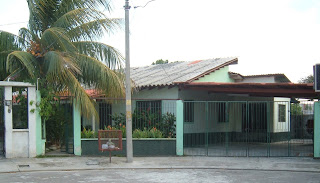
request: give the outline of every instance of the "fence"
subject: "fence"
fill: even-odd
[[[226,156],[312,156],[313,152],[313,103],[290,104],[290,101],[191,101],[184,101],[184,155]],[[310,109],[308,115],[303,111],[303,105]]]
[[[175,114],[176,110],[176,100],[167,100],[134,99],[132,102],[132,120],[133,138],[175,138],[175,124],[176,118]],[[96,137],[96,132],[100,129],[110,130],[111,129],[121,129],[125,138],[126,115],[126,109],[125,100],[117,100],[97,99],[97,103],[96,108],[98,112],[99,116],[99,120],[94,118],[95,117],[89,119],[82,117],[82,137],[85,138],[92,137]]]
[[[4,155],[4,149],[5,151],[4,144],[4,140],[5,142],[4,137],[4,88],[2,87],[0,87],[0,155]]]

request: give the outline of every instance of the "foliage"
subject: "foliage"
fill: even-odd
[[[82,113],[87,116],[93,114],[98,116],[94,106],[94,102],[85,91],[84,86],[95,88],[107,97],[112,97],[116,98],[124,96],[123,77],[122,73],[120,73],[123,63],[123,58],[118,50],[109,45],[98,42],[104,35],[104,33],[112,33],[120,28],[122,20],[109,18],[103,13],[98,10],[102,9],[111,11],[110,1],[78,0],[27,0],[30,13],[28,27],[19,29],[19,36],[0,30],[0,80],[8,78],[15,81],[25,81],[35,83],[39,80],[39,88],[49,89],[51,93],[58,93],[64,95],[70,95],[74,96],[81,109]],[[49,107],[43,111],[43,117],[48,118],[49,111],[53,111]],[[48,105],[50,102],[44,101]]]
[[[132,136],[134,138],[162,138],[163,136],[162,132],[154,127],[149,130],[145,128],[143,130],[137,129],[134,130]]]
[[[28,127],[28,100],[25,88],[21,87],[13,87],[13,91],[16,93],[15,96],[15,101],[16,105],[13,105],[13,111],[18,111],[13,114],[13,115],[17,117],[13,123],[13,128],[16,129],[27,129]]]
[[[49,116],[46,121],[46,138],[48,146],[51,144],[55,144],[59,146],[63,145],[64,139],[68,137],[68,134],[72,133],[72,122],[73,124],[72,117],[72,113],[69,104],[58,104],[56,105],[52,105],[52,110],[54,115]]]
[[[300,103],[293,103],[295,104],[291,104],[291,111],[290,111],[292,115],[302,115],[303,114],[302,107],[298,104]]]
[[[85,127],[81,133],[81,138],[97,138],[98,137],[98,133],[94,131],[90,130],[92,129],[86,130],[86,129]]]
[[[132,126],[133,130],[140,129],[145,129],[149,130],[155,127],[160,130],[161,130],[163,134],[162,136],[166,138],[174,138],[175,136],[175,132],[176,128],[175,124],[176,118],[174,114],[168,112],[164,114],[159,114],[159,112],[153,112],[146,110],[135,110],[132,115]],[[124,125],[126,121],[126,117],[125,114],[121,113],[119,114],[114,114],[112,117],[114,123],[116,128],[119,129],[119,124],[120,124]]]
[[[167,113],[162,115],[162,121],[161,125],[162,123],[163,134],[164,132],[163,136],[166,137],[171,138],[175,138],[176,129],[176,125],[175,124],[176,118],[174,114],[167,112]]]
[[[299,80],[298,82],[301,83],[314,83],[314,76],[313,75],[309,75],[309,76],[304,77]]]
[[[126,138],[126,126],[121,124],[121,123],[117,126],[113,127],[109,125],[103,129],[106,130],[121,130],[122,132],[122,137],[125,138]]]
[[[168,62],[168,60],[158,59],[160,60],[156,60],[158,61],[152,63],[152,65],[165,64],[169,63]]]

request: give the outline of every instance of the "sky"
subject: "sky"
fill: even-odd
[[[169,60],[169,62],[178,61],[190,61],[214,58],[238,56],[239,60],[238,64],[230,66],[230,71],[239,73],[243,75],[279,73],[284,73],[292,82],[296,82],[301,78],[312,74],[312,66],[320,61],[320,0],[314,0],[196,0],[155,0],[151,2],[144,8],[132,8],[136,6],[143,6],[150,0],[129,0],[131,6],[130,13],[130,60],[133,67],[149,65],[159,59]],[[26,27],[29,15],[26,0],[0,0],[0,29],[17,34],[20,27]],[[125,34],[123,30],[99,40],[115,47],[125,54]],[[113,0],[113,12],[108,16],[118,18],[124,18],[124,0]],[[16,24],[10,23],[23,22]]]

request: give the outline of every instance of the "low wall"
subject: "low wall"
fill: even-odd
[[[133,156],[172,156],[176,155],[176,139],[174,138],[145,138],[143,139],[133,139]],[[107,156],[109,152],[100,152],[98,149],[98,139],[96,138],[91,138],[89,139],[81,139],[82,156],[83,155],[87,156],[94,155],[100,155]],[[111,155],[126,156],[126,141],[127,140],[123,139],[123,150],[121,151],[113,151]]]

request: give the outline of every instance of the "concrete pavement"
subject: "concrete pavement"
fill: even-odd
[[[41,171],[65,171],[88,170],[128,169],[217,169],[242,170],[280,171],[305,172],[320,172],[320,160],[311,158],[287,158],[283,157],[279,158],[233,157],[203,157],[199,156],[195,157],[189,156],[183,157],[134,157],[133,163],[126,163],[126,157],[112,157],[112,163],[109,163],[109,157],[63,157],[41,158],[22,158],[10,159],[0,158],[0,173],[30,172]]]

